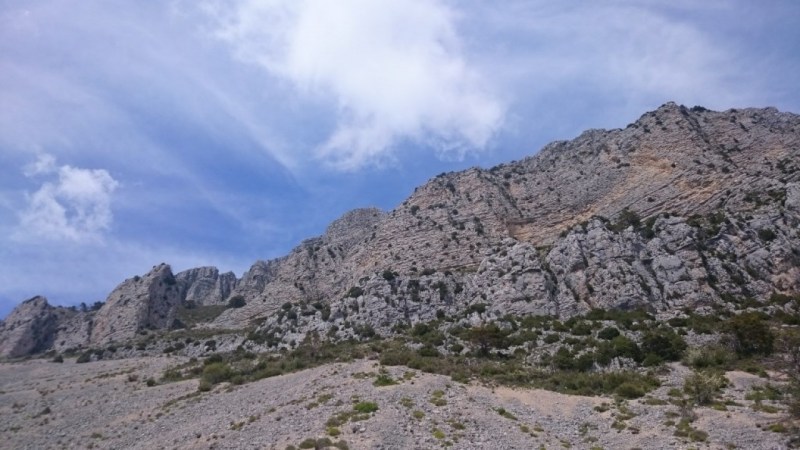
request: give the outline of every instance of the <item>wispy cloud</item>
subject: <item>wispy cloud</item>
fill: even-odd
[[[105,170],[77,168],[67,165],[57,166],[55,158],[45,153],[23,171],[26,176],[34,178],[46,178],[37,191],[27,196],[28,204],[20,214],[19,228],[14,236],[20,239],[35,238],[44,238],[50,240],[69,240],[73,241],[96,240],[100,238],[103,231],[108,230],[112,222],[111,197],[120,184]]]
[[[300,94],[328,98],[336,104],[338,124],[327,139],[317,147],[317,156],[339,169],[354,169],[369,163],[379,163],[391,158],[398,143],[408,140],[431,145],[441,153],[452,156],[483,148],[502,124],[506,105],[494,94],[486,76],[467,61],[455,26],[456,14],[447,4],[437,1],[410,0],[399,2],[377,2],[366,0],[321,1],[244,0],[239,2],[207,3],[206,10],[220,22],[215,35],[229,43],[242,61],[257,65],[273,76],[288,81]]]

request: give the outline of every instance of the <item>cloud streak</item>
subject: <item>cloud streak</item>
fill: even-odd
[[[206,10],[220,21],[215,35],[230,45],[239,59],[261,67],[274,77],[286,81],[302,95],[328,98],[336,104],[338,122],[328,138],[316,148],[316,155],[336,168],[350,170],[372,163],[381,163],[391,158],[399,143],[408,140],[433,146],[442,155],[459,157],[467,152],[484,148],[503,123],[506,105],[495,95],[483,74],[466,60],[455,26],[456,14],[446,4],[436,1],[411,0],[399,2],[376,2],[365,0],[348,0],[333,2],[318,0],[290,1],[248,1],[235,2],[230,12],[230,4],[210,4]]]

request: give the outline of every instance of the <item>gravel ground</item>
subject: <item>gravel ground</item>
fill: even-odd
[[[39,360],[0,365],[0,447],[18,449],[75,448],[192,449],[284,449],[290,445],[298,446],[304,439],[326,437],[327,421],[340,412],[351,412],[355,401],[373,401],[380,408],[359,421],[343,423],[333,441],[345,440],[351,449],[424,449],[448,447],[470,449],[602,448],[607,449],[720,448],[783,449],[786,435],[766,430],[784,416],[782,412],[755,411],[752,401],[743,399],[752,387],[768,381],[743,372],[728,372],[729,385],[722,397],[730,401],[725,410],[695,407],[692,427],[707,433],[707,441],[697,443],[674,434],[682,410],[669,402],[669,389],[681,387],[690,370],[675,364],[662,376],[663,386],[644,399],[616,403],[612,398],[569,396],[546,391],[453,383],[449,378],[396,367],[386,369],[399,384],[382,387],[372,385],[380,367],[373,361],[333,364],[239,386],[218,385],[211,392],[197,393],[197,380],[148,385],[145,380],[159,378],[164,369],[181,361],[177,358],[157,357],[75,364],[73,359],[60,364]]]

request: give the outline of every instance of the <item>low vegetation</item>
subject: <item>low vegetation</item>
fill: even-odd
[[[760,374],[769,369],[790,373],[800,368],[800,333],[792,328],[779,330],[778,325],[787,321],[752,309],[735,315],[721,310],[718,314],[700,315],[690,311],[662,323],[642,310],[622,311],[593,310],[587,314],[562,321],[549,316],[503,317],[475,326],[453,325],[452,319],[444,317],[409,327],[397,326],[393,338],[383,338],[375,332],[359,339],[331,340],[312,333],[292,348],[256,355],[241,348],[233,352],[212,354],[203,360],[195,360],[172,368],[161,382],[191,378],[199,378],[198,390],[205,393],[221,383],[239,384],[333,362],[367,358],[377,359],[383,367],[402,366],[419,371],[449,376],[456,382],[478,381],[486,384],[541,388],[567,394],[612,396],[621,400],[642,398],[659,386],[659,370],[664,363],[678,361],[695,370],[674,397],[684,405],[724,407],[719,397],[726,384],[723,371],[738,369]],[[354,404],[353,410],[339,412],[328,421],[327,435],[335,438],[344,422],[368,419],[378,408],[378,404],[362,401]],[[795,376],[789,384],[780,388],[780,399],[793,417],[800,417],[800,376]],[[675,434],[699,443],[705,439],[704,433],[692,427],[691,421],[683,420],[676,424]],[[370,375],[374,386],[381,388],[400,383],[382,368]],[[709,346],[689,347],[686,340],[687,333],[718,336]],[[443,391],[434,391],[428,401],[434,406],[448,405]],[[407,399],[402,403],[414,418],[421,419],[426,415]],[[768,394],[754,393],[755,403],[764,408],[773,408],[758,397]],[[663,400],[647,397],[644,404],[665,404]],[[497,413],[512,420],[513,414],[499,407]],[[798,301],[776,297],[775,304]],[[626,422],[617,416],[619,427],[626,428]],[[776,350],[786,357],[771,358]],[[608,370],[612,363],[624,368]]]

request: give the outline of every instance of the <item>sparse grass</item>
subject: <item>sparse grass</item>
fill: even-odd
[[[683,419],[676,424],[676,430],[673,435],[680,437],[687,438],[693,442],[704,442],[708,439],[708,434],[701,430],[692,427],[689,420]]]
[[[495,409],[496,412],[502,416],[508,419],[514,420],[518,420],[517,417],[510,412],[505,409],[501,407],[499,407]]]
[[[598,412],[602,413],[608,411],[611,407],[610,403],[604,402],[599,405],[595,406],[593,409]]]
[[[364,414],[372,413],[378,410],[379,408],[377,404],[373,402],[364,401],[358,403],[354,405],[353,409],[357,412]]]
[[[664,400],[653,397],[652,397],[647,396],[643,401],[643,403],[647,405],[656,406],[666,405],[669,403],[665,401]]]
[[[464,424],[456,421],[451,421],[448,421],[449,425],[454,429],[459,430],[463,430],[466,428]]]
[[[443,398],[444,394],[444,392],[440,390],[437,390],[433,392],[429,402],[436,406],[443,406],[447,405],[447,401]]]
[[[778,433],[787,433],[788,429],[784,424],[780,423],[775,423],[768,426],[767,430]]]
[[[227,309],[227,305],[207,305],[205,306],[198,306],[191,308],[179,307],[176,312],[176,318],[182,322],[186,326],[190,327],[200,323],[207,323],[212,321],[215,319]]]
[[[419,410],[416,410],[412,412],[412,415],[415,419],[420,420],[423,418],[424,418],[425,414],[423,411]]]
[[[372,385],[379,387],[389,386],[399,384],[387,373],[380,373],[376,378]]]

